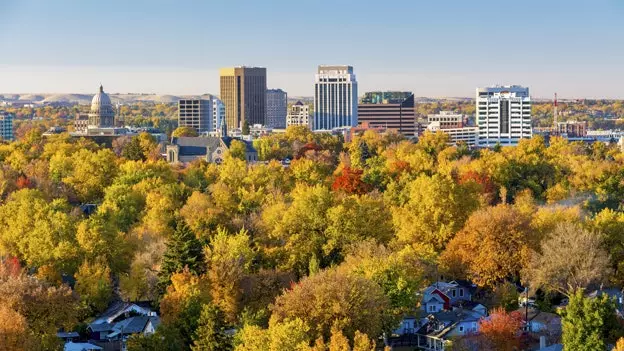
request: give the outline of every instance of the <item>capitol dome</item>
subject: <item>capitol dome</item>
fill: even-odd
[[[89,127],[102,128],[114,127],[114,109],[110,97],[104,92],[102,84],[100,86],[99,92],[93,97],[91,104],[91,110],[89,114]]]
[[[103,91],[103,87],[104,86],[100,85],[100,89],[98,93],[93,97],[91,104],[91,112],[101,110],[101,108],[107,106],[111,106],[112,108],[112,104],[109,96]]]

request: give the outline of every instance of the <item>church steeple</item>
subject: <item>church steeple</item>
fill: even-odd
[[[224,115],[222,115],[221,118],[221,124],[220,122],[221,130],[221,137],[227,137],[227,126],[226,119]]]
[[[103,93],[104,91],[103,92],[103,87],[101,83],[100,86],[100,92]]]

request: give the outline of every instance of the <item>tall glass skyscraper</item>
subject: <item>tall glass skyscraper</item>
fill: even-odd
[[[322,65],[318,67],[318,72],[315,77],[314,116],[312,127],[313,130],[329,130],[342,127],[352,127],[358,124],[357,115],[358,101],[356,76],[354,75],[352,66],[330,66]]]

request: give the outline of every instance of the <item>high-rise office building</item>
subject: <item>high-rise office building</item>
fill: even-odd
[[[212,101],[212,110],[213,108],[212,117],[212,125],[211,132],[217,132],[221,130],[221,125],[225,118],[225,106],[220,99],[214,98]]]
[[[269,89],[266,93],[267,102],[266,105],[266,113],[265,126],[268,127],[278,129],[282,129],[286,128],[286,122],[288,109],[287,98],[287,93],[280,89]]]
[[[14,141],[13,126],[13,114],[7,113],[9,112],[0,111],[0,136],[1,140],[10,141]]]
[[[315,76],[314,117],[312,126],[313,130],[329,130],[341,127],[352,127],[357,125],[358,121],[357,82],[352,66],[336,66],[320,65]]]
[[[479,145],[489,147],[497,144],[506,145],[516,145],[520,139],[532,137],[531,113],[531,99],[529,93],[529,88],[514,85],[510,86],[499,86],[476,89],[476,120],[479,130]]]
[[[220,99],[224,103],[226,112],[226,121],[228,128],[242,128],[246,120],[249,125],[258,124],[265,125],[266,111],[266,68],[250,67],[243,67],[224,68],[220,70]]]
[[[178,127],[190,127],[195,129],[199,133],[206,133],[213,130],[213,114],[212,101],[207,99],[181,99],[178,103]]]
[[[414,101],[414,95],[410,92],[366,92],[358,107],[358,122],[361,124],[366,123],[372,128],[382,127],[388,130],[393,130],[409,137],[415,136],[416,132]]]
[[[305,126],[310,127],[310,112],[309,105],[305,104],[300,101],[291,106],[288,112],[287,119],[287,125],[289,126],[293,125],[300,126]]]

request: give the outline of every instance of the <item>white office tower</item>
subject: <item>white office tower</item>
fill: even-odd
[[[279,129],[286,129],[287,111],[288,113],[287,93],[280,89],[270,89],[266,91],[266,111],[265,126],[270,128]]]
[[[352,66],[330,66],[322,65],[318,67],[318,72],[315,77],[314,116],[312,127],[313,130],[329,130],[342,127],[353,127],[357,125],[358,106],[357,83]]]
[[[220,99],[214,98],[212,101],[212,125],[211,132],[217,132],[221,130],[221,124],[223,120],[224,122],[225,116],[225,105]]]
[[[287,126],[295,125],[298,126],[305,126],[310,127],[310,116],[309,105],[304,104],[300,101],[291,106],[287,116]]]
[[[479,131],[479,146],[491,147],[497,144],[506,145],[517,145],[520,138],[532,138],[531,111],[531,101],[529,93],[529,88],[514,85],[512,86],[499,86],[483,88],[477,88],[476,93],[476,118]]]

